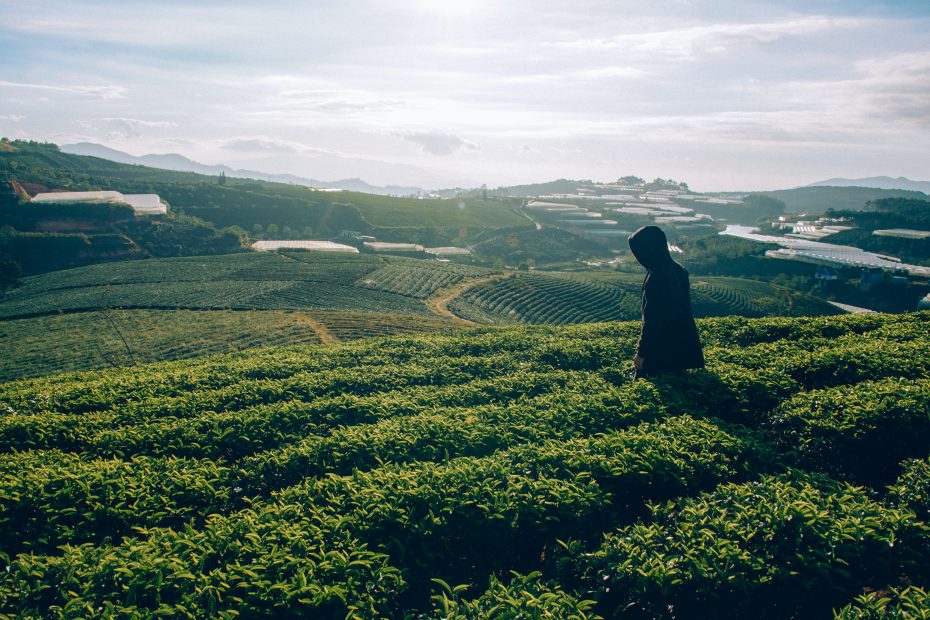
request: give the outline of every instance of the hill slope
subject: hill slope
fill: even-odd
[[[896,189],[881,189],[870,187],[832,187],[809,186],[792,189],[761,192],[766,195],[785,202],[787,213],[798,213],[821,214],[829,210],[862,210],[868,202],[888,198],[907,198],[921,200],[926,199],[927,195],[919,191]]]
[[[490,329],[473,333],[286,348],[0,385],[0,559],[0,614],[28,616],[94,610],[120,615],[478,618],[532,612],[538,617],[670,617],[829,617],[832,609],[927,604],[923,587],[930,585],[930,509],[924,491],[930,483],[930,312],[905,315],[803,319],[715,319],[699,321],[709,366],[686,374],[630,383],[628,372],[638,324]],[[854,598],[879,589],[890,596]]]
[[[155,193],[168,202],[172,213],[197,217],[218,227],[238,226],[254,236],[273,238],[280,233],[290,238],[329,238],[350,230],[375,235],[385,241],[412,241],[436,245],[449,245],[452,239],[465,239],[491,229],[529,226],[529,222],[506,202],[474,198],[462,199],[432,199],[400,198],[353,192],[313,192],[307,186],[212,176],[118,163],[98,158],[63,153],[53,144],[13,141],[0,151],[0,207],[0,223],[13,218],[18,199],[12,192],[9,181],[15,180],[32,193],[57,189],[70,190],[116,190],[125,193]]]

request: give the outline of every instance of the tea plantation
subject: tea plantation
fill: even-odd
[[[495,324],[534,323],[550,323],[557,324],[628,320],[639,317],[641,311],[642,275],[607,272],[536,272],[511,274],[507,277],[483,282],[469,288],[448,306],[459,316],[477,322]],[[735,315],[750,317],[779,316],[816,316],[841,314],[839,310],[826,302],[801,293],[766,283],[747,279],[706,276],[692,279],[691,293],[694,315],[700,317]]]
[[[235,351],[255,347],[334,341],[408,333],[445,332],[469,325],[457,316],[478,323],[574,323],[634,319],[640,316],[641,276],[615,273],[504,273],[485,268],[428,260],[364,254],[331,254],[297,251],[280,253],[248,252],[230,255],[134,260],[88,266],[24,278],[19,286],[0,295],[0,381],[63,372],[122,366]],[[692,296],[697,316],[736,314],[747,316],[818,315],[838,313],[830,304],[764,283],[733,278],[705,278],[694,282]],[[436,309],[435,299],[449,297],[446,313]]]
[[[699,320],[709,367],[680,375],[632,381],[628,370],[639,328],[637,323],[491,328],[446,335],[422,335],[287,347],[0,384],[0,617],[537,618],[925,618],[930,604],[930,312],[895,315],[752,319],[734,317]]]
[[[440,333],[462,328],[464,324],[447,318],[399,313],[314,310],[292,311],[258,310],[206,310],[128,309],[124,310],[101,310],[0,320],[0,381],[66,372],[196,357],[260,347],[318,343],[324,341],[340,341],[376,336],[429,332]]]

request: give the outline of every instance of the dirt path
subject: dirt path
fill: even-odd
[[[440,289],[432,296],[426,300],[426,304],[430,311],[435,313],[458,321],[470,325],[480,325],[480,324],[460,317],[453,312],[448,308],[448,304],[455,298],[470,288],[477,285],[497,280],[506,277],[506,274],[498,274],[482,278],[465,280],[453,286]]]
[[[305,324],[314,331],[322,344],[329,344],[339,342],[339,339],[330,332],[327,327],[306,313],[294,313],[294,316],[297,321]]]

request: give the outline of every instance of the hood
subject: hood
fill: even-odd
[[[628,240],[631,251],[640,264],[647,269],[653,269],[661,265],[672,261],[669,251],[666,235],[661,229],[655,226],[645,226],[634,232]]]

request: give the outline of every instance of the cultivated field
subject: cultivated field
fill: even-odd
[[[628,374],[638,323],[492,328],[466,334],[367,340],[337,345],[309,345],[0,384],[0,613],[9,616],[416,618],[771,617],[915,617],[930,604],[925,588],[930,584],[930,313],[789,319],[701,319],[708,369],[632,383]]]
[[[299,310],[312,309],[429,314],[423,299],[439,288],[458,282],[464,277],[486,274],[487,270],[432,261],[347,254],[334,255],[311,252],[271,253],[250,252],[230,255],[125,261],[60,271],[24,279],[22,285],[0,297],[0,319],[112,308],[167,309]]]
[[[440,317],[378,312],[314,310],[307,311],[245,310],[106,310],[0,320],[0,340],[4,353],[0,360],[0,381],[74,371],[127,366],[150,362],[189,358],[259,347],[280,346],[349,340],[374,336],[449,331],[462,328],[463,324]]]
[[[548,273],[517,273],[505,278],[485,282],[469,289],[449,304],[450,309],[461,317],[477,322],[495,324],[530,323],[552,323],[556,324],[627,320],[638,318],[641,312],[642,276],[616,273]],[[705,317],[735,315],[753,317],[776,316],[816,316],[840,314],[838,310],[826,302],[783,288],[753,280],[705,276],[692,279],[692,300],[695,317]]]
[[[230,255],[123,261],[54,272],[23,279],[20,286],[0,296],[0,380],[228,352],[253,347],[333,341],[407,333],[440,332],[466,325],[455,317],[480,324],[521,323],[577,323],[636,319],[640,314],[641,276],[615,273],[507,273],[484,268],[428,260],[358,254],[325,254],[314,252],[248,253]],[[733,278],[703,278],[694,280],[692,295],[696,316],[735,314],[753,316],[834,314],[837,310],[823,302],[763,283]]]

